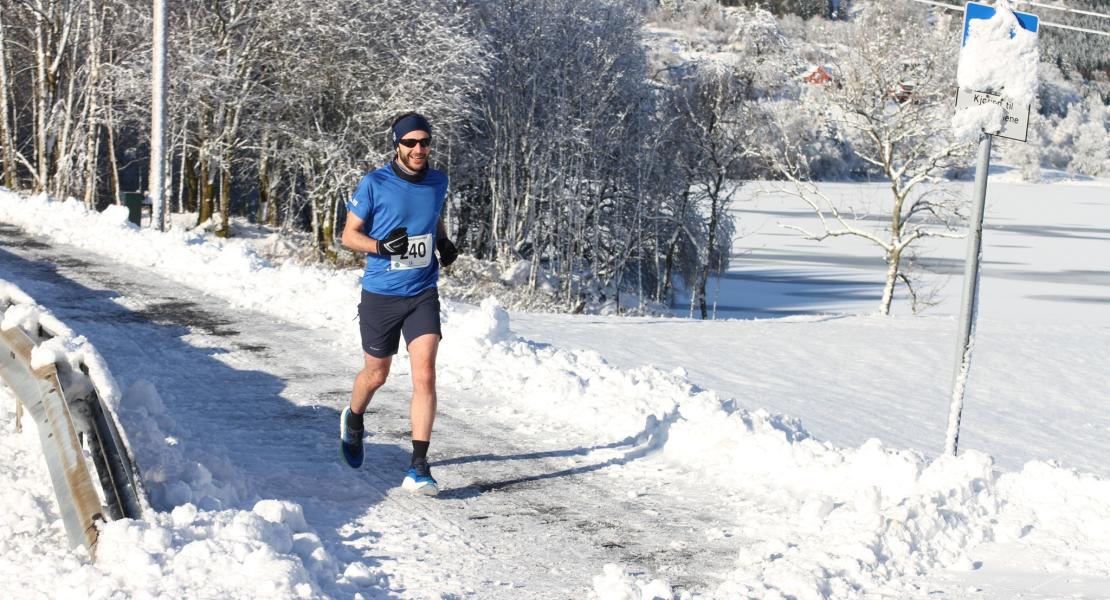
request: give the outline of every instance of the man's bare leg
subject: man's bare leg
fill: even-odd
[[[425,334],[410,342],[408,346],[412,374],[413,394],[410,411],[413,440],[430,442],[437,406],[435,363],[440,339],[439,334]]]
[[[389,374],[392,357],[378,358],[364,353],[364,367],[357,375],[354,382],[350,404],[353,412],[360,415],[364,413],[374,394],[385,382]]]
[[[381,359],[364,353],[364,367],[356,376],[353,386],[350,406],[341,412],[340,424],[341,455],[350,467],[359,468],[363,461],[363,450],[362,441],[364,434],[363,415],[373,395],[384,383],[388,375],[392,357]]]

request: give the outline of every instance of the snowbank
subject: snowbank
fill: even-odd
[[[43,195],[26,198],[0,188],[0,220],[17,225],[30,232],[48,237],[56,242],[73,245],[111,256],[118,261],[157,272],[164,276],[228,300],[234,306],[262,311],[317,326],[346,325],[351,317],[350,307],[357,304],[360,271],[339,272],[297,265],[291,262],[273,266],[256,251],[248,239],[225,239],[179,227],[161,233],[148,228],[140,228],[129,222],[126,208],[112,205],[98,214],[73,198],[60,202]],[[342,305],[324,303],[320,298],[344,298]]]
[[[0,577],[11,597],[49,595],[55,597],[105,597],[122,593],[129,597],[193,597],[201,590],[210,597],[320,597],[315,579],[337,580],[336,565],[306,522],[299,504],[275,500],[259,500],[251,510],[236,509],[243,491],[215,486],[209,469],[222,463],[218,456],[204,464],[185,460],[172,433],[175,426],[153,386],[140,380],[122,394],[99,352],[16,286],[0,278],[0,304],[3,328],[20,327],[35,333],[41,325],[55,336],[38,344],[32,352],[33,366],[55,363],[66,391],[78,395],[94,384],[102,400],[114,411],[122,437],[140,461],[141,486],[148,490],[154,510],[148,505],[141,520],[124,519],[103,525],[98,542],[98,561],[92,562],[80,547],[74,555],[65,539],[33,419],[23,417],[24,431],[18,435],[0,435],[0,453],[6,457],[0,472],[0,506],[6,507],[0,521],[0,551],[6,556],[31,557],[42,577],[28,576],[26,561],[2,561]],[[0,424],[13,422],[15,401],[7,387],[0,385]],[[88,369],[88,377],[82,375],[81,364]]]
[[[841,448],[813,439],[799,422],[759,410],[749,411],[691,384],[681,370],[669,374],[652,367],[624,370],[610,366],[596,353],[541,346],[512,335],[508,315],[492,298],[470,312],[457,309],[448,314],[448,323],[462,322],[451,342],[443,347],[451,385],[517,398],[503,411],[523,411],[534,419],[594,430],[603,422],[611,436],[633,438],[638,448],[711,480],[718,489],[750,497],[787,498],[792,507],[778,528],[746,532],[758,542],[742,550],[716,598],[841,598],[887,591],[912,577],[935,570],[976,568],[968,553],[987,541],[1025,547],[1077,543],[1086,550],[1074,562],[1057,566],[1105,577],[1110,571],[1110,481],[1034,461],[1018,473],[999,471],[989,456],[973,451],[933,459],[912,451],[889,449],[875,439],[858,448]],[[594,582],[600,598],[637,598],[647,584],[608,567]]]

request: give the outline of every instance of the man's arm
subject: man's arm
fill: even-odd
[[[436,247],[439,253],[441,266],[446,267],[453,263],[458,258],[458,250],[448,237],[442,215],[437,223],[436,243]]]
[[[379,254],[378,241],[370,237],[363,232],[363,228],[364,220],[355,215],[354,213],[348,212],[346,219],[346,223],[341,238],[341,243],[350,250],[360,253],[368,253]]]

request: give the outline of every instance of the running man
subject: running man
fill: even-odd
[[[347,204],[348,214],[341,240],[345,247],[368,256],[362,283],[361,301],[358,308],[364,363],[354,382],[350,405],[342,410],[340,431],[342,456],[353,469],[363,463],[364,413],[375,392],[386,382],[393,356],[398,350],[400,335],[404,335],[410,359],[413,391],[410,408],[413,447],[410,467],[401,486],[410,492],[435,495],[439,488],[429,469],[427,455],[437,406],[435,360],[441,337],[440,306],[437,287],[439,265],[448,266],[457,258],[458,252],[447,236],[441,216],[448,184],[447,174],[427,166],[432,142],[432,127],[424,117],[414,112],[397,117],[390,128],[396,157],[387,164],[363,177]],[[432,249],[439,251],[438,263]]]

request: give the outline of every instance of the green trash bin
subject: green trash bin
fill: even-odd
[[[140,227],[142,226],[142,210],[145,197],[142,192],[123,192],[123,201],[127,208],[129,213],[128,220]]]

